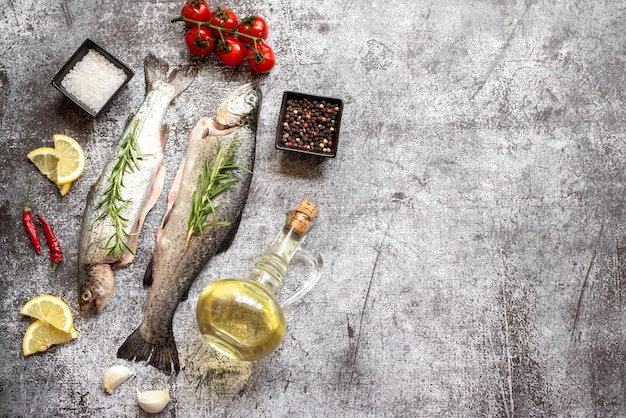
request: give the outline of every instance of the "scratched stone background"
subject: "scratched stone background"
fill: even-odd
[[[625,187],[626,119],[626,0],[500,0],[380,1],[229,0],[210,6],[231,8],[240,15],[259,14],[267,19],[278,64],[268,76],[253,76],[245,67],[230,70],[214,59],[192,60],[184,47],[182,25],[168,22],[180,11],[181,1],[131,2],[53,0],[46,2],[0,0],[0,140],[3,146],[0,176],[0,317],[1,337],[0,416],[142,416],[134,391],[169,388],[173,399],[161,416],[329,416],[362,417],[397,416],[626,416],[626,226]],[[166,119],[171,128],[166,154],[168,190],[192,127],[201,116],[212,116],[221,98],[244,82],[258,80],[264,95],[257,140],[257,159],[251,190],[238,234],[229,250],[212,259],[191,289],[189,300],[179,305],[174,326],[183,368],[178,375],[168,376],[144,364],[117,360],[115,351],[140,321],[149,292],[140,282],[155,242],[154,232],[165,209],[165,193],[146,220],[134,264],[117,274],[117,289],[108,307],[97,317],[82,315],[77,308],[77,246],[85,197],[115,145],[129,115],[138,108],[144,96],[143,59],[151,52],[178,66],[194,61],[201,68],[195,83],[170,107]],[[272,356],[254,363],[236,363],[214,353],[200,339],[195,322],[194,303],[204,286],[221,277],[244,276],[279,231],[285,213],[305,197],[317,202],[321,211],[308,241],[324,255],[323,279],[297,308],[283,345]],[[286,89],[340,98],[345,102],[338,157],[324,160],[281,153],[273,145],[281,97]],[[106,113],[94,119],[66,101],[50,84],[53,75],[88,36],[134,68],[136,75]],[[21,354],[21,338],[30,321],[17,313],[23,302],[40,293],[54,293],[71,303],[79,339],[26,359]],[[52,133],[73,135],[85,147],[87,170],[63,199],[24,157],[33,148],[52,145]],[[45,255],[36,257],[21,225],[20,215],[28,180],[33,179],[31,207],[49,217],[65,250],[65,262],[51,274]],[[115,363],[128,364],[138,375],[109,396],[99,387],[104,369]],[[281,296],[306,272],[304,267],[292,270]]]

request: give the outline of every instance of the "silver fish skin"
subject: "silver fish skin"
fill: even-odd
[[[146,215],[157,201],[162,191],[165,175],[163,152],[168,136],[168,127],[163,124],[163,119],[172,101],[192,83],[197,73],[197,68],[188,66],[170,72],[169,64],[151,54],[144,60],[144,69],[146,84],[146,96],[135,115],[130,118],[122,134],[120,141],[96,183],[92,187],[88,195],[82,222],[78,258],[78,301],[82,311],[87,311],[93,308],[99,313],[107,305],[116,284],[112,269],[125,267],[133,260],[139,235]],[[139,167],[124,172],[120,196],[128,202],[119,213],[126,221],[125,235],[123,239],[126,246],[118,256],[113,256],[107,248],[112,243],[108,240],[115,234],[116,229],[110,217],[100,217],[104,209],[99,207],[107,190],[111,185],[111,174],[118,160],[118,153],[125,139],[132,131],[135,136],[141,158],[137,160]]]
[[[229,95],[220,105],[215,119],[201,118],[190,134],[189,142],[185,157],[179,168],[168,197],[168,209],[164,217],[162,226],[157,234],[157,242],[154,254],[144,280],[145,284],[152,284],[142,323],[127,339],[116,353],[119,358],[138,361],[142,360],[167,373],[180,371],[180,363],[173,332],[173,318],[179,301],[186,299],[190,287],[207,263],[215,254],[228,248],[237,230],[250,187],[255,156],[257,118],[262,95],[257,86],[250,83],[241,87]],[[212,199],[217,208],[215,216],[210,215],[208,221],[225,221],[231,223],[227,226],[206,227],[202,234],[193,234],[185,247],[193,195],[205,161],[214,161],[219,140],[223,148],[233,141],[239,145],[235,154],[235,164],[247,168],[249,172],[240,168],[228,171],[239,181]]]

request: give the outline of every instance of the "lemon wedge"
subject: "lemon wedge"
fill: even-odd
[[[45,175],[51,180],[56,183],[57,179],[57,167],[59,159],[56,151],[54,148],[46,147],[42,147],[34,150],[27,154],[27,158],[38,168],[41,173]]]
[[[27,154],[27,158],[38,168],[40,172],[46,176],[57,185],[61,196],[65,196],[69,191],[73,182],[81,175],[84,170],[85,164],[85,157],[83,149],[75,139],[69,136],[62,134],[53,135],[55,148],[45,147],[38,148]]]
[[[69,334],[73,327],[73,316],[69,307],[62,299],[52,295],[45,294],[33,298],[24,304],[20,310],[20,314],[26,315],[43,321],[55,328]]]
[[[74,138],[63,134],[54,134],[53,138],[58,159],[56,173],[56,181],[57,185],[62,185],[73,182],[83,173],[85,165],[85,155],[81,146]]]
[[[77,331],[72,327],[68,333],[49,325],[46,321],[41,320],[37,320],[28,327],[24,335],[22,346],[24,356],[28,356],[36,353],[45,351],[52,345],[66,343],[78,337]]]
[[[69,192],[72,182],[61,184],[57,183],[57,164],[59,160],[55,148],[43,147],[42,148],[38,148],[30,152],[27,156],[39,170],[43,174],[56,184],[59,189],[61,195],[64,196]]]
[[[70,183],[66,183],[62,185],[57,184],[61,196],[65,196],[69,191],[71,187],[72,183],[71,181]]]

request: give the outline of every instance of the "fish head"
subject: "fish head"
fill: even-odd
[[[113,292],[115,285],[115,279],[111,267],[107,264],[97,264],[89,267],[86,278],[81,283],[79,289],[79,304],[82,311],[87,311],[95,307],[98,313],[102,311],[107,304]]]
[[[224,127],[232,127],[247,124],[256,127],[261,100],[261,91],[255,83],[247,83],[229,94],[221,103],[218,108],[215,120]]]

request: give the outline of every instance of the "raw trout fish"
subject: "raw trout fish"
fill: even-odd
[[[246,84],[233,92],[220,104],[215,119],[202,118],[191,132],[185,158],[179,168],[168,197],[168,207],[161,226],[157,232],[157,241],[155,251],[144,278],[144,284],[152,284],[142,324],[127,339],[117,352],[117,357],[131,360],[142,360],[167,373],[181,370],[172,325],[173,317],[179,301],[185,300],[191,285],[209,260],[217,253],[228,248],[237,230],[250,186],[255,155],[257,118],[261,99],[261,92],[254,84]],[[206,190],[206,173],[217,167],[224,166],[219,162],[226,152],[233,158],[232,162],[224,172],[228,175],[217,186],[221,191],[211,199],[211,205],[200,205],[206,208],[212,205],[214,209],[202,223],[204,227],[201,231],[190,234],[189,229],[193,214],[198,212],[197,199],[201,190]]]
[[[98,179],[89,192],[82,223],[78,258],[79,270],[78,274],[79,286],[78,301],[82,310],[86,311],[95,308],[98,313],[105,307],[111,296],[115,285],[113,269],[125,267],[133,260],[140,231],[146,215],[156,202],[162,191],[165,175],[165,168],[163,160],[163,150],[168,137],[168,127],[162,122],[171,102],[191,84],[197,73],[197,68],[189,66],[170,71],[167,63],[151,54],[145,59],[144,66],[146,85],[146,96],[138,111],[129,121],[123,132],[119,145]]]

